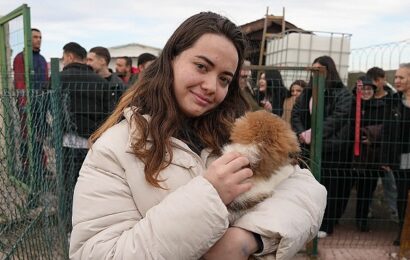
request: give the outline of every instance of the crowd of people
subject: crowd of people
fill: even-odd
[[[138,59],[138,68],[133,67],[131,57],[117,57],[115,73],[108,67],[111,57],[107,48],[97,46],[88,51],[75,41],[63,46],[63,68],[60,74],[63,102],[67,105],[63,115],[64,125],[64,190],[61,196],[67,201],[68,211],[64,212],[65,226],[71,234],[70,259],[134,258],[211,259],[247,259],[251,255],[275,254],[279,259],[292,256],[309,240],[317,235],[322,238],[331,234],[345,210],[353,187],[357,190],[356,216],[358,229],[363,232],[370,231],[368,220],[371,202],[378,178],[382,178],[386,200],[393,216],[397,216],[401,231],[407,202],[407,193],[410,188],[410,178],[406,178],[410,168],[410,138],[406,130],[410,123],[410,64],[401,64],[395,75],[395,90],[386,86],[385,73],[381,68],[370,68],[351,90],[342,81],[331,56],[317,57],[312,63],[313,68],[326,68],[324,99],[323,144],[320,185],[304,165],[294,165],[294,172],[289,180],[284,180],[271,198],[264,201],[229,227],[226,207],[233,199],[251,188],[252,184],[246,181],[252,174],[247,157],[232,152],[221,156],[221,147],[229,141],[229,130],[235,120],[247,111],[264,109],[282,118],[291,125],[301,145],[303,158],[308,158],[312,139],[313,77],[306,81],[297,78],[287,89],[278,70],[262,71],[256,85],[251,80],[250,62],[244,59],[246,42],[240,29],[226,18],[214,13],[208,12],[194,15],[183,22],[170,38],[159,56],[143,53]],[[41,31],[32,28],[34,67],[40,81],[47,81],[47,70],[43,68],[44,58],[40,55]],[[24,78],[24,60],[17,54],[14,65],[16,89],[24,90],[26,86],[19,81]],[[17,105],[23,109],[26,101],[20,97]],[[395,245],[401,243],[399,233]]]
[[[332,234],[335,226],[344,213],[353,187],[356,189],[356,223],[359,231],[367,233],[370,229],[368,218],[372,216],[371,203],[379,178],[382,183],[385,201],[392,220],[399,222],[399,231],[402,229],[407,201],[407,193],[409,189],[408,171],[410,140],[406,130],[409,125],[407,96],[410,95],[410,63],[401,64],[394,77],[394,88],[387,85],[385,70],[378,67],[372,67],[363,75],[357,78],[357,83],[350,88],[343,84],[332,58],[328,56],[322,56],[315,59],[312,64],[313,68],[326,67],[326,73],[324,99],[324,112],[322,148],[321,182],[328,191],[327,205],[323,222],[318,236],[322,238]],[[251,85],[249,63],[245,63],[242,72],[242,93],[249,97],[252,93],[253,110],[265,109],[280,116],[290,124],[298,136],[303,151],[301,157],[309,160],[310,146],[312,139],[311,127],[312,105],[312,76],[307,84],[304,80],[295,80],[287,91],[278,70],[262,74],[256,86]],[[393,243],[400,244],[400,231]],[[283,98],[282,90],[287,94],[288,98]],[[277,108],[272,107],[276,102]]]
[[[89,149],[88,139],[112,112],[123,93],[137,81],[139,76],[157,58],[151,53],[142,53],[138,58],[137,68],[132,66],[132,59],[126,56],[117,58],[115,72],[108,67],[111,57],[109,50],[101,46],[92,47],[89,51],[76,42],[69,42],[62,47],[62,63],[63,67],[60,73],[59,78],[63,95],[61,101],[64,105],[62,123],[64,133],[62,142],[63,150],[63,181],[61,197],[66,210],[61,211],[61,216],[65,219],[67,230],[71,230],[71,208],[74,189],[80,169]],[[53,174],[45,170],[47,159],[43,149],[45,137],[46,116],[50,101],[45,96],[42,91],[50,90],[50,83],[47,62],[40,52],[42,37],[41,31],[36,28],[32,28],[32,50],[34,75],[31,79],[30,89],[26,85],[26,75],[23,51],[16,55],[13,63],[14,83],[17,94],[17,106],[19,113],[22,140],[20,150],[20,157],[22,161],[22,168],[18,176],[25,184],[33,183],[32,175],[29,171],[29,144],[27,117],[29,107],[34,125],[33,130],[35,138],[33,138],[32,164],[41,165],[36,172],[34,182],[42,182],[44,175],[50,176]],[[30,207],[35,207],[39,201],[33,198],[38,190],[32,188],[29,195]],[[32,93],[31,98],[31,107],[27,105],[28,92]]]

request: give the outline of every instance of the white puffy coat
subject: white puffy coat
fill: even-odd
[[[172,138],[174,155],[171,165],[161,172],[161,178],[166,180],[160,184],[167,189],[156,188],[147,183],[145,179],[143,162],[133,155],[131,147],[131,133],[136,132],[130,125],[131,110],[126,110],[123,115],[127,118],[106,131],[92,147],[83,163],[75,190],[73,206],[73,228],[70,244],[70,259],[173,259],[177,260],[188,259],[199,259],[224,233],[228,227],[228,212],[213,186],[200,175],[204,172],[206,163],[211,159],[206,149],[199,156],[190,150],[186,144],[179,140]],[[288,165],[284,170],[292,172],[290,178],[285,180],[277,187],[273,196],[259,204],[250,212],[239,219],[234,225],[261,235],[265,248],[260,255],[267,254],[278,259],[289,259],[301,249],[305,243],[316,235],[321,223],[326,203],[326,189],[317,182],[309,171]]]

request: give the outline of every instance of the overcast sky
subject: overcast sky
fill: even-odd
[[[209,0],[205,1],[185,0],[166,1],[152,0],[147,1],[127,0],[67,0],[63,1],[55,0],[0,0],[0,15],[4,15],[26,2],[31,9],[31,25],[42,30],[43,37],[42,53],[47,59],[51,57],[62,57],[62,46],[67,42],[76,41],[88,49],[98,45],[109,47],[131,43],[137,43],[162,48],[166,41],[179,24],[188,17],[200,11],[214,11],[226,16],[239,25],[247,23],[264,17],[268,5],[271,14],[280,15],[284,6],[286,20],[305,30],[335,32],[352,33],[351,48],[355,48],[395,41],[410,39],[410,0],[327,0],[317,1],[295,0],[278,0],[274,1],[256,0]]]

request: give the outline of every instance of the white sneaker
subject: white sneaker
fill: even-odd
[[[324,238],[328,236],[328,233],[324,231],[319,231],[317,235],[318,238],[321,239],[319,238]]]

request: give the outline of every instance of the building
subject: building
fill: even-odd
[[[111,56],[111,60],[109,66],[109,67],[114,70],[115,66],[116,58],[120,57],[125,56],[131,57],[133,63],[133,67],[137,65],[138,56],[143,53],[150,53],[158,57],[162,49],[154,47],[136,43],[128,43],[130,44],[121,45],[108,48],[109,51]]]
[[[351,34],[343,33],[327,32],[307,31],[302,29],[291,23],[284,20],[284,16],[279,16],[267,15],[268,18],[263,18],[240,26],[247,37],[250,45],[247,55],[253,64],[259,64],[259,58],[265,22],[266,19],[266,39],[263,58],[262,65],[281,67],[309,67],[315,58],[325,55],[331,56],[335,62],[339,73],[344,83],[347,83],[349,61],[350,49],[350,42]],[[308,82],[310,74],[307,70],[289,70],[285,69],[280,71],[286,87],[289,87],[294,80],[302,79]]]
[[[256,20],[239,26],[245,34],[248,40],[250,47],[248,51],[248,56],[252,64],[258,64],[259,60],[260,50],[263,33],[265,18],[260,18],[262,19]],[[278,19],[279,20],[267,20],[267,33],[271,34],[282,33],[282,21]],[[289,22],[285,21],[284,24],[285,30],[295,30],[304,31],[304,30]]]

